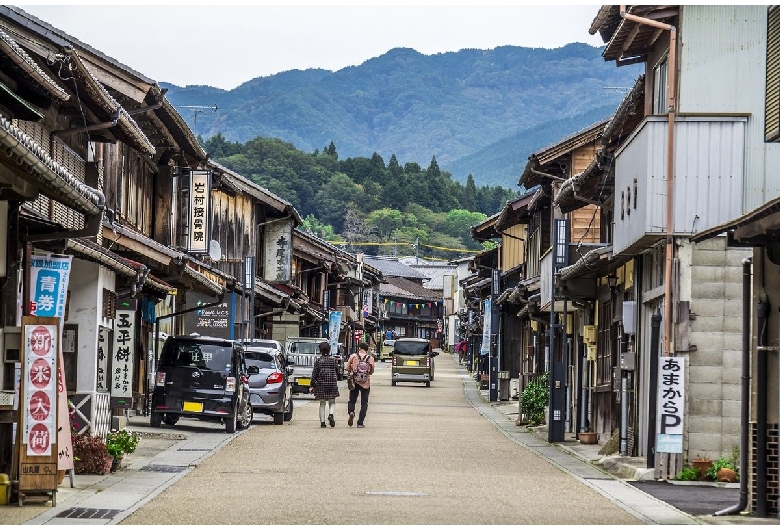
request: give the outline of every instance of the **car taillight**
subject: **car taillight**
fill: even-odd
[[[249,380],[246,375],[241,375],[241,381],[243,384],[247,384],[249,381]]]
[[[160,387],[164,387],[166,379],[166,373],[164,372],[157,372],[156,375],[155,386]]]
[[[426,367],[430,367],[431,359],[429,356],[427,357],[426,358]]]
[[[280,383],[283,381],[283,375],[282,373],[277,371],[272,373],[267,377],[266,382],[267,384],[271,384]]]
[[[396,357],[397,356],[393,355],[392,360],[392,366],[396,366]]]
[[[236,387],[236,378],[234,377],[227,377],[226,380],[225,390],[229,392],[235,391]]]

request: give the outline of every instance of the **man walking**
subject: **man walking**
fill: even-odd
[[[355,383],[355,388],[349,391],[348,412],[348,425],[352,426],[354,420],[356,402],[359,394],[361,399],[361,404],[357,424],[357,428],[363,428],[368,406],[368,402],[370,389],[370,376],[373,374],[375,365],[373,357],[368,354],[368,344],[361,342],[358,347],[358,352],[350,356],[347,365],[347,372],[353,375]]]

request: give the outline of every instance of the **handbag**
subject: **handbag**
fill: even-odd
[[[355,384],[354,375],[351,371],[347,376],[347,385],[349,390],[353,390],[355,388]]]

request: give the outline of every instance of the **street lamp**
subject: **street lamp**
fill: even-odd
[[[617,287],[618,279],[617,275],[613,272],[611,272],[607,277],[607,279],[608,285],[611,291],[615,289]]]

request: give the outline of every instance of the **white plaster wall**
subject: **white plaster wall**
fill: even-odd
[[[97,359],[98,325],[113,327],[113,320],[104,319],[102,314],[102,293],[104,288],[113,291],[115,287],[116,278],[114,273],[105,269],[94,263],[74,258],[69,281],[70,298],[68,319],[65,323],[78,325],[78,340],[77,353],[78,357],[77,372],[77,392],[96,392],[97,376]]]

